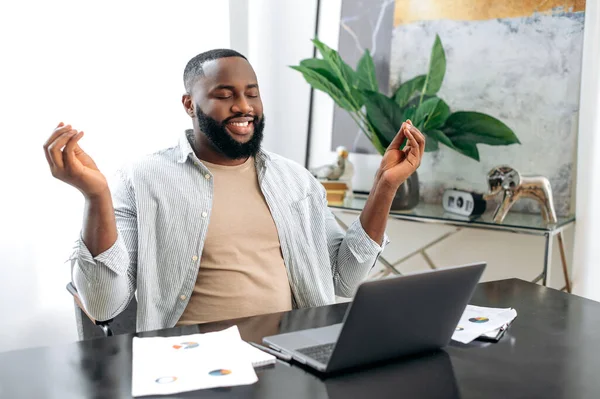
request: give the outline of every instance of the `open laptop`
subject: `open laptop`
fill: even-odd
[[[487,264],[483,262],[461,266],[417,273],[361,283],[353,300],[349,305],[342,323],[325,327],[304,330],[265,337],[263,342],[278,351],[289,354],[297,361],[324,373],[329,373],[399,357],[406,356],[442,348],[448,344]]]

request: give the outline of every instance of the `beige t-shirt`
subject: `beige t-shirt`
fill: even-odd
[[[212,321],[230,319],[274,312],[291,310],[291,292],[276,227],[267,204],[259,187],[254,158],[250,157],[244,164],[237,166],[224,166],[203,162],[213,175],[214,195],[209,224],[203,250],[197,281],[189,302],[177,325],[195,324]]]

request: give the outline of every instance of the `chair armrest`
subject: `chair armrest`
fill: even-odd
[[[114,319],[110,319],[105,321],[99,321],[94,318],[87,312],[82,303],[79,295],[77,290],[73,284],[69,282],[66,287],[67,291],[72,295],[77,305],[81,310],[95,325],[102,326],[107,326]]]

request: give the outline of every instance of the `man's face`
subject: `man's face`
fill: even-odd
[[[203,66],[205,75],[197,80],[193,87],[191,95],[199,128],[206,136],[216,149],[231,159],[239,159],[256,155],[260,147],[264,125],[264,119],[261,101],[256,76],[250,64],[241,57],[229,57],[207,62]]]

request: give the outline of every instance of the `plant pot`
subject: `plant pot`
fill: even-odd
[[[392,211],[399,211],[408,210],[412,209],[418,205],[419,201],[419,184],[418,175],[416,170],[398,189],[392,203],[391,208]]]

